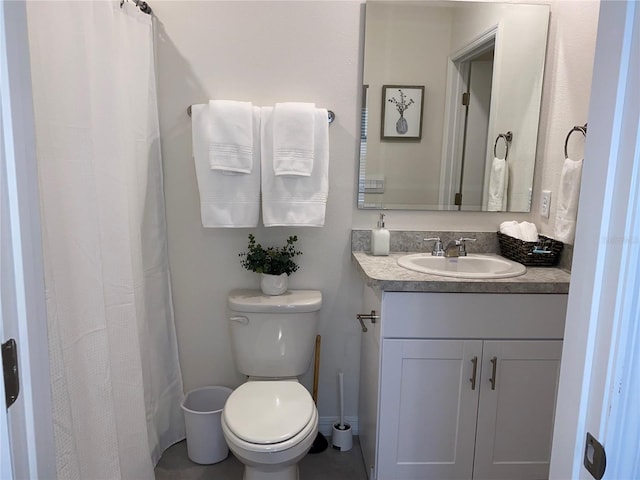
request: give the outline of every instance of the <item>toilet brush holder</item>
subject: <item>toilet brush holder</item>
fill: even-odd
[[[347,423],[335,423],[333,427],[331,443],[333,448],[338,449],[343,452],[348,451],[352,448],[353,443],[352,432],[351,426]]]

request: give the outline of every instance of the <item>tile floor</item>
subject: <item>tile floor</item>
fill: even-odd
[[[187,456],[186,441],[175,444],[165,451],[155,470],[155,480],[242,480],[242,465],[231,453],[227,459],[217,464],[211,465],[199,465],[190,461]],[[366,480],[366,475],[361,453],[358,437],[353,437],[353,448],[347,452],[342,452],[329,446],[324,452],[313,454],[309,454],[300,462],[300,480]]]

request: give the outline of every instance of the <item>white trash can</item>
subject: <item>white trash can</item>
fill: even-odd
[[[212,464],[220,462],[228,456],[229,450],[223,435],[221,424],[221,414],[227,399],[232,392],[230,388],[219,386],[197,388],[187,393],[181,406],[184,412],[185,420],[188,459],[199,464]]]

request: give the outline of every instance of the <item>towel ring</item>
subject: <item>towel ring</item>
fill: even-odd
[[[505,134],[500,133],[496,138],[494,145],[494,157],[497,158],[497,145],[500,138],[503,138],[505,142],[505,154],[504,159],[506,160],[508,157],[509,145],[511,142],[513,138],[513,132],[509,131]]]
[[[568,159],[568,145],[569,139],[574,132],[581,132],[586,139],[587,129],[587,124],[586,122],[584,126],[574,126],[569,132],[566,137],[564,147],[564,153],[565,159]]]

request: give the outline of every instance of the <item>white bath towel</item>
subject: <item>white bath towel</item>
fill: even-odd
[[[253,168],[254,116],[252,103],[224,100],[210,100],[208,111],[210,123],[209,164],[211,169],[246,174],[250,174]]]
[[[273,113],[273,169],[276,176],[285,175],[310,176],[313,169],[314,160],[315,118],[316,111],[315,104],[309,103],[288,102],[286,103],[276,103]],[[324,123],[328,123],[325,118]]]
[[[325,214],[329,183],[329,135],[326,109],[315,109],[314,161],[313,170],[310,176],[288,176],[284,175],[276,176],[273,167],[273,107],[263,107],[261,120],[262,176],[262,211],[264,226],[323,226],[325,221]]]
[[[573,244],[575,236],[576,220],[579,198],[583,160],[576,161],[569,159],[565,159],[561,174],[554,230],[554,238],[563,242]]]
[[[519,222],[519,227],[521,235],[520,239],[521,239],[527,242],[537,242],[539,238],[538,237],[538,230],[535,224],[527,221]]]
[[[508,164],[506,159],[494,158],[492,162],[489,183],[489,195],[487,209],[489,211],[507,211],[507,205],[508,171]]]
[[[506,221],[501,223],[499,228],[500,232],[515,238],[528,242],[538,242],[538,230],[535,224],[527,221],[520,222],[514,221]]]
[[[518,221],[506,221],[501,223],[499,229],[502,234],[508,235],[514,238],[521,239],[522,235]]]
[[[209,162],[209,145],[211,138],[211,125],[209,121],[208,105],[192,105],[192,140],[197,182],[200,195],[201,215],[203,227],[256,227],[259,219],[260,205],[260,163],[259,159],[260,151],[260,107],[253,107],[253,167],[250,174],[240,174],[210,169]]]

